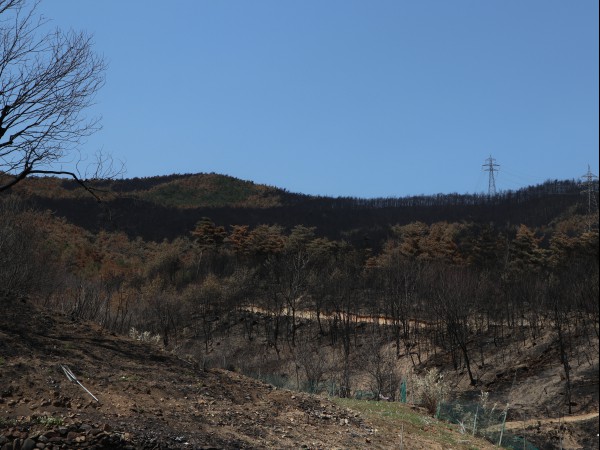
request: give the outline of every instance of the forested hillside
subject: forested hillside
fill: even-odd
[[[582,187],[572,181],[555,181],[490,198],[478,195],[448,195],[379,199],[309,197],[213,174],[95,182],[101,203],[79,191],[70,181],[48,178],[26,180],[0,201],[0,294],[5,304],[23,299],[67,314],[74,320],[92,320],[107,330],[157,342],[166,350],[194,359],[201,367],[224,367],[283,386],[337,396],[397,400],[410,398],[436,415],[451,401],[489,397],[497,405],[506,405],[504,420],[590,413],[598,410],[598,216],[581,193]],[[558,444],[558,434],[524,431],[533,442]]]
[[[314,228],[318,236],[349,241],[356,245],[379,248],[390,235],[390,227],[418,221],[430,224],[443,221],[488,224],[508,230],[522,224],[535,228],[544,228],[565,217],[587,214],[586,198],[581,194],[582,188],[576,181],[552,181],[516,191],[507,191],[490,198],[482,194],[442,194],[427,196],[370,199],[318,197],[291,193],[284,190],[216,174],[196,174],[94,182],[101,204],[73,180],[54,178],[31,178],[13,189],[39,210],[49,210],[75,224],[93,232],[102,230],[125,232],[130,238],[141,237],[146,240],[160,241],[188,234],[199,220],[206,216],[221,226],[246,225],[253,227],[264,224],[281,226],[288,230],[299,224]]]

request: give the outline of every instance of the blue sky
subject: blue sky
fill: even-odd
[[[107,59],[106,83],[89,114],[102,116],[103,129],[87,141],[87,150],[103,149],[126,163],[127,177],[183,173],[216,172],[309,194],[369,197],[487,191],[488,179],[481,167],[490,154],[500,166],[496,179],[497,189],[513,189],[551,179],[573,179],[585,174],[588,163],[598,176],[598,1],[506,0],[401,1],[305,0],[180,0],[168,2],[141,0],[44,0],[39,9],[57,27],[85,30],[94,35],[94,48]]]

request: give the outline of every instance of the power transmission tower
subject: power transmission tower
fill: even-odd
[[[596,184],[595,180],[599,177],[592,173],[589,164],[587,173],[581,176],[584,180],[583,184],[585,185],[586,189],[582,191],[582,194],[587,194],[588,200],[588,231],[591,231],[592,226],[593,216],[598,210],[598,206],[596,198]]]
[[[495,178],[494,172],[498,172],[499,170],[495,168],[500,166],[494,162],[496,161],[490,154],[490,157],[486,159],[486,164],[483,165],[483,170],[489,172],[488,195],[489,199],[490,198],[496,195],[496,191]]]

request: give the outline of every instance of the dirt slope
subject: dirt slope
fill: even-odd
[[[92,324],[74,322],[67,317],[50,313],[25,303],[9,304],[0,302],[0,448],[28,448],[168,448],[353,448],[397,448],[398,431],[379,430],[358,414],[323,398],[279,389],[229,371],[217,370],[205,371],[147,344],[111,334]],[[445,446],[422,436],[404,436],[405,448],[421,449],[438,448],[493,448],[482,441],[464,441],[464,445]],[[95,401],[81,387],[67,379],[61,365],[67,366],[77,378],[100,402]],[[461,442],[461,436],[456,432],[456,442]]]

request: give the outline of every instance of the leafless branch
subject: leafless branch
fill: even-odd
[[[93,52],[91,36],[83,32],[44,31],[46,23],[36,12],[37,2],[28,8],[25,0],[0,0],[0,173],[4,180],[0,184],[0,192],[5,191],[31,174],[58,174],[71,176],[83,186],[86,178],[75,174],[76,170],[63,170],[76,153],[80,153],[84,138],[92,134],[100,128],[99,118],[89,119],[82,113],[93,104],[95,95],[104,83],[105,61]],[[112,163],[108,167],[98,164],[94,173],[106,177],[114,176]],[[101,163],[111,162],[104,155],[97,159]]]

